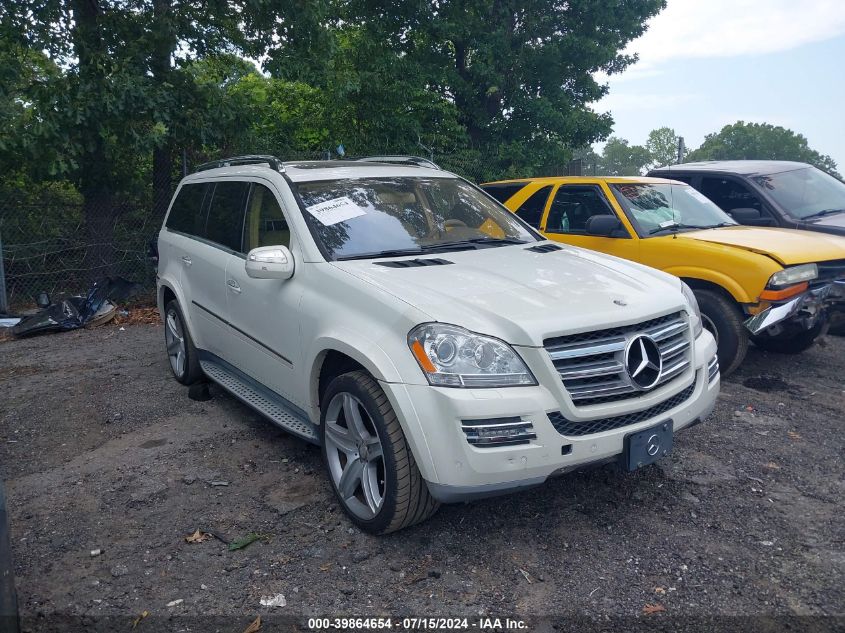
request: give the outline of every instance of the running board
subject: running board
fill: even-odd
[[[218,359],[200,358],[200,366],[207,377],[246,404],[268,418],[275,424],[289,433],[315,444],[319,444],[319,437],[316,426],[307,419],[303,412],[298,411],[282,397],[256,382],[224,361]],[[212,356],[206,353],[201,356]]]

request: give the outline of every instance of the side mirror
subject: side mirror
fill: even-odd
[[[752,208],[735,208],[729,210],[728,213],[733,219],[742,224],[746,224],[760,219],[761,215],[759,210]]]
[[[245,265],[246,272],[249,277],[259,279],[276,279],[285,280],[290,278],[294,272],[294,260],[292,254],[286,246],[267,246],[253,249],[247,254]]]
[[[743,225],[762,226],[772,226],[774,223],[771,218],[763,217],[758,209],[752,208],[736,208],[730,210],[727,212],[734,220]]]
[[[624,228],[621,222],[615,215],[599,215],[591,216],[587,221],[585,228],[587,235],[609,237],[621,237],[625,236]]]

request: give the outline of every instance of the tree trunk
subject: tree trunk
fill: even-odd
[[[155,148],[153,152],[153,163],[152,167],[153,187],[153,216],[156,221],[163,220],[171,199],[173,191],[173,169],[174,165],[172,145],[167,142],[164,146]]]
[[[87,286],[101,277],[113,274],[115,261],[114,234],[115,209],[113,204],[111,172],[104,139],[96,117],[90,117],[86,129],[80,130],[80,136],[87,140],[80,161],[79,187],[83,198],[86,250],[79,282]],[[74,22],[72,38],[78,61],[80,91],[102,91],[107,81],[105,61],[109,58],[101,35],[100,26],[102,11],[99,0],[71,0]]]
[[[160,87],[167,82],[172,71],[171,58],[177,44],[177,39],[173,26],[170,0],[153,0],[153,12],[154,16],[153,31],[155,38],[150,60],[150,67],[154,78]],[[161,220],[166,213],[173,191],[173,151],[172,132],[169,128],[164,143],[153,150],[152,182],[153,188],[153,212],[155,220]],[[167,128],[169,121],[155,121],[163,123]]]

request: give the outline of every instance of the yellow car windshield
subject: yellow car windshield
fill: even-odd
[[[736,224],[733,220],[706,197],[688,185],[664,183],[626,183],[611,185],[611,190],[642,237],[675,230],[708,228]]]

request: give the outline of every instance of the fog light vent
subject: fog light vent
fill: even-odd
[[[715,354],[714,357],[709,361],[708,366],[708,382],[712,383],[719,373],[719,367],[718,358]]]
[[[525,421],[518,417],[480,419],[472,420],[462,420],[462,429],[466,436],[467,441],[472,445],[479,447],[510,446],[523,444],[527,444],[537,437],[533,430],[533,424],[529,421]]]

